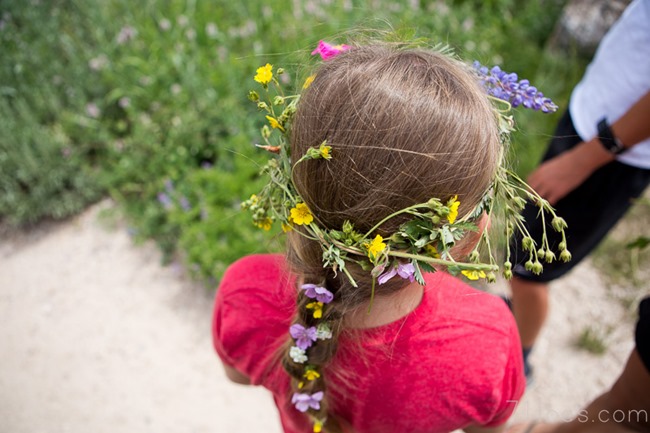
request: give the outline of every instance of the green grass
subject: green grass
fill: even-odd
[[[606,340],[608,333],[593,327],[586,327],[579,335],[576,341],[576,347],[586,351],[595,355],[602,355],[606,353],[607,349],[607,345]]]
[[[0,84],[0,218],[19,226],[48,218],[65,218],[107,194],[119,202],[138,239],[155,239],[168,258],[179,250],[191,272],[213,285],[227,264],[245,254],[283,248],[276,239],[279,226],[267,233],[257,230],[239,210],[239,203],[260,187],[257,171],[264,155],[253,147],[264,119],[246,99],[256,67],[267,62],[286,67],[289,87],[300,84],[309,71],[301,66],[317,63],[308,54],[320,39],[345,43],[352,29],[393,30],[450,45],[464,58],[501,66],[531,80],[563,107],[585,64],[574,55],[548,53],[544,47],[565,1],[561,0],[421,1],[284,0],[233,2],[228,1],[152,0],[137,2],[122,0],[70,0],[42,1],[6,0],[0,4]],[[559,115],[517,115],[522,132],[514,137],[511,159],[522,174],[534,167]]]

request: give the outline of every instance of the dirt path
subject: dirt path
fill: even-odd
[[[160,267],[160,255],[154,246],[134,247],[124,227],[108,231],[96,219],[103,202],[70,221],[0,238],[0,431],[10,433],[96,433],[189,432],[248,433],[256,431],[281,433],[271,398],[263,389],[238,386],[227,382],[212,350],[209,332],[212,295],[183,276],[179,267]],[[515,419],[566,418],[614,381],[632,346],[632,315],[607,296],[607,291],[588,262],[556,285],[564,287],[553,291],[551,318],[533,357],[536,368],[536,382],[520,405]],[[614,328],[608,340],[608,353],[599,357],[574,349],[571,342],[586,323],[611,324]]]

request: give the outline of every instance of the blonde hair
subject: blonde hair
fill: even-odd
[[[403,208],[435,198],[445,201],[456,194],[461,203],[459,211],[461,215],[471,212],[483,197],[495,176],[501,153],[497,118],[485,92],[465,65],[441,53],[419,49],[402,50],[394,46],[380,44],[354,48],[324,63],[316,72],[316,78],[308,89],[303,92],[290,132],[291,150],[294,164],[308,149],[327,141],[335,157],[326,162],[307,160],[295,165],[293,181],[300,195],[314,215],[316,224],[324,228],[340,230],[345,221],[350,221],[359,232],[365,232],[385,217]],[[372,278],[369,272],[349,262],[347,268],[359,285],[355,288],[346,277],[323,266],[321,245],[295,232],[288,234],[287,260],[301,282],[323,285],[334,294],[334,301],[324,306],[322,321],[328,323],[334,334],[331,339],[317,341],[309,350],[309,363],[321,372],[334,356],[345,312],[367,301],[371,297]],[[288,353],[292,341],[289,336],[283,357],[283,366],[292,377],[292,389],[298,392],[298,383],[304,381],[305,365],[294,363]],[[306,327],[315,325],[315,320],[305,306],[312,301],[299,290],[297,295],[298,311],[294,322]],[[309,411],[315,419],[329,419],[324,428],[329,432],[341,431],[339,426],[328,413],[326,398],[318,411]],[[376,296],[386,295],[402,289],[406,282],[395,278],[375,288]],[[387,238],[405,219],[397,216],[379,227],[378,233]],[[327,381],[321,377],[304,383],[301,392],[325,391]]]

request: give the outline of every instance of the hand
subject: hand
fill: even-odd
[[[528,178],[529,185],[553,205],[584,182],[597,168],[614,159],[595,139],[590,141],[581,143],[574,148],[564,152],[540,165]]]

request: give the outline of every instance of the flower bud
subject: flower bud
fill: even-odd
[[[537,252],[538,258],[543,259],[545,257],[546,251],[542,248],[540,248]]]
[[[488,283],[495,283],[496,281],[496,276],[494,272],[488,272],[486,276]]]
[[[558,246],[558,249],[561,251],[563,251],[567,249],[567,247],[566,242],[560,242]]]
[[[259,109],[264,110],[268,110],[268,106],[265,102],[261,101],[260,100],[257,105]]]
[[[528,260],[525,264],[524,266],[526,270],[531,271],[532,271],[533,267],[533,263],[532,260]]]
[[[503,265],[505,270],[511,270],[512,268],[512,263],[509,261],[505,261]]]
[[[556,258],[555,253],[554,255],[553,251],[548,250],[547,252],[546,250],[545,259],[546,263],[552,263]]]
[[[470,254],[469,256],[469,260],[474,263],[478,262],[479,258],[479,253],[477,250],[473,250]]]
[[[268,139],[270,137],[271,133],[271,132],[270,128],[266,125],[264,125],[261,130],[261,134],[263,137]]]
[[[503,271],[503,275],[505,279],[509,280],[512,279],[513,275],[512,271],[509,269],[507,269]]]
[[[283,105],[285,103],[285,99],[281,96],[279,96],[279,95],[275,97],[273,101],[273,104],[277,106],[279,105]]]
[[[570,261],[572,257],[571,253],[567,250],[565,248],[560,254],[560,259],[564,262],[568,262]]]
[[[555,231],[560,232],[564,229],[568,227],[564,219],[560,217],[554,217],[552,221],[552,225],[555,230]]]
[[[524,250],[533,251],[534,247],[534,242],[532,238],[528,236],[527,236],[522,239],[522,246]]]
[[[536,275],[538,275],[542,273],[543,269],[543,266],[537,259],[533,264],[532,268],[532,272]]]
[[[432,218],[432,221],[434,225],[436,225],[440,223],[441,219],[438,215],[434,215]]]
[[[520,197],[515,197],[513,200],[513,202],[519,211],[523,210],[526,204],[526,200]]]
[[[248,99],[251,101],[255,102],[259,101],[259,96],[257,92],[255,91],[250,91],[248,95]]]
[[[278,68],[276,72],[279,76],[280,75],[284,74],[285,71],[284,68]]]

